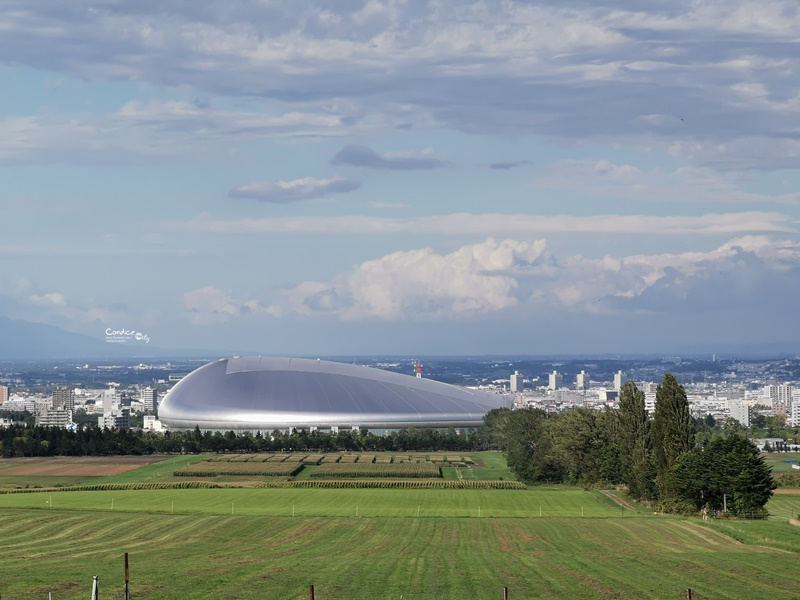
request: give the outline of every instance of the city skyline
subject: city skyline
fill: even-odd
[[[101,340],[163,348],[221,349],[283,355],[675,352],[703,348],[800,342],[796,305],[800,292],[800,83],[800,62],[792,45],[800,33],[800,8],[789,2],[625,3],[467,2],[226,3],[225,8],[165,3],[12,1],[0,6],[0,168],[3,172],[0,317],[52,325]]]

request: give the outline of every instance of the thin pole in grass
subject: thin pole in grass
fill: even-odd
[[[174,514],[174,499],[171,504],[171,514]]]
[[[503,590],[503,600],[508,600],[508,587],[504,587]]]

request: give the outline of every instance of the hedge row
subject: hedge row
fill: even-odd
[[[259,488],[317,488],[340,489],[365,489],[369,488],[390,489],[489,489],[522,490],[527,489],[525,484],[516,481],[498,480],[443,480],[439,479],[423,480],[324,480],[320,481],[310,480],[300,480],[284,482],[262,482],[253,486]]]

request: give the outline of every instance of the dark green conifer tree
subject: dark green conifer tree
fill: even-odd
[[[692,450],[695,446],[695,431],[689,408],[686,392],[672,373],[666,373],[657,389],[654,419],[652,425],[652,442],[655,473],[659,496],[663,499],[674,494],[669,489],[667,474],[681,455]]]
[[[631,495],[636,499],[649,500],[654,496],[654,477],[652,450],[651,423],[645,408],[645,399],[644,392],[638,388],[634,382],[628,381],[622,387],[620,391],[619,420],[619,434],[620,478],[627,486]]]

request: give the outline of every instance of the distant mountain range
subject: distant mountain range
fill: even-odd
[[[0,360],[39,359],[49,359],[138,357],[201,356],[220,354],[218,352],[178,349],[163,349],[140,343],[111,343],[89,336],[68,331],[55,326],[19,320],[14,320],[0,316]]]
[[[226,356],[243,353],[217,349],[158,348],[144,343],[110,343],[87,335],[70,332],[56,326],[11,319],[0,316],[0,360],[140,357],[193,357]],[[657,348],[651,352],[625,355],[629,357],[680,355],[687,357],[706,354],[710,356],[715,353],[717,357],[790,358],[800,356],[800,340],[771,343],[714,345],[710,343],[699,345],[688,345],[680,350],[673,349],[660,352]],[[567,358],[573,355],[562,355]]]

